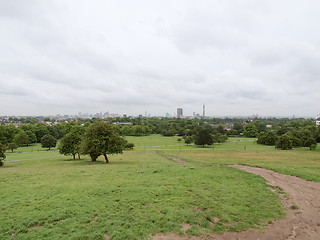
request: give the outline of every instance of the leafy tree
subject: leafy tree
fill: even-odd
[[[109,162],[107,154],[118,154],[122,153],[125,147],[125,141],[114,129],[111,125],[103,122],[97,122],[88,127],[84,135],[82,146],[82,150],[84,154],[89,154],[93,162],[98,158],[101,154],[105,157],[106,163],[110,163]]]
[[[6,149],[6,146],[0,142],[0,166],[4,165],[3,164],[3,162],[6,157],[5,153]]]
[[[17,144],[13,142],[14,143],[9,143],[7,147],[9,149],[13,152],[15,151],[13,150],[18,148]]]
[[[246,125],[245,125],[243,134],[247,137],[257,137],[258,133],[258,131],[255,125],[251,123],[250,123]]]
[[[5,130],[6,126],[0,125],[0,144],[2,142],[3,143],[7,143],[8,141],[5,135]]]
[[[123,136],[128,136],[132,134],[132,130],[131,126],[127,125],[124,125],[121,129],[120,131]]]
[[[259,133],[266,130],[266,125],[259,120],[255,120],[257,121],[253,121],[255,122],[253,123],[256,127]]]
[[[193,142],[193,138],[191,136],[187,136],[185,139],[185,143],[188,145],[192,143]]]
[[[37,138],[37,142],[39,142],[40,144],[42,137],[44,137],[46,135],[50,134],[50,133],[46,125],[42,123],[40,123],[36,125],[35,128],[35,134]]]
[[[241,131],[243,131],[243,126],[240,124],[242,123],[236,122],[234,124],[234,130],[237,130],[239,134]]]
[[[15,136],[13,141],[15,142],[13,143],[16,143],[18,147],[22,147],[27,144],[31,142],[30,141],[28,135],[24,132],[26,131],[20,130],[18,134],[15,135],[17,136]]]
[[[2,143],[6,144],[10,142],[14,142],[13,141],[15,135],[18,131],[18,129],[12,124],[8,124],[10,125],[5,126],[4,131],[4,139],[7,141]]]
[[[228,136],[225,134],[218,133],[212,136],[213,137],[213,141],[217,143],[222,143],[227,141],[228,140]]]
[[[41,139],[41,146],[44,148],[48,148],[48,150],[51,150],[49,149],[56,146],[57,141],[52,135],[48,134],[44,136]]]
[[[133,149],[135,145],[132,143],[126,142],[125,144],[125,148],[128,149],[133,150]]]
[[[315,139],[311,137],[308,138],[308,139],[304,141],[304,145],[305,147],[309,147],[311,149],[309,150],[313,150],[316,148],[312,149],[314,144],[315,146],[317,144]]]
[[[317,144],[315,143],[316,144],[311,144],[310,146],[310,150],[315,150],[317,148]]]
[[[202,145],[204,148],[204,145],[212,145],[214,142],[209,130],[204,128],[203,128],[199,130],[197,136],[196,134],[195,143],[197,145]]]
[[[35,134],[35,133],[30,130],[26,130],[25,133],[28,135],[29,141],[27,144],[28,145],[30,143],[36,143],[37,142],[37,138]]]
[[[144,135],[144,129],[143,127],[139,125],[136,125],[132,127],[132,134],[135,136],[140,136]]]
[[[78,133],[74,132],[71,132],[66,135],[62,139],[59,146],[59,151],[61,154],[68,155],[72,155],[74,160],[77,153],[80,160],[81,137]]]
[[[287,150],[292,149],[292,142],[291,137],[288,133],[286,134],[285,134],[279,137],[279,138],[276,143],[275,147],[283,150]]]
[[[278,137],[274,132],[269,131],[265,133],[260,133],[258,137],[257,143],[260,144],[268,145],[272,146],[275,145],[276,141],[277,141]]]
[[[226,132],[223,126],[220,124],[217,129],[218,133],[223,134],[227,133]]]

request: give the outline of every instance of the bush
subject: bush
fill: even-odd
[[[310,150],[315,150],[317,148],[317,144],[311,144],[310,146]]]
[[[278,136],[273,132],[270,131],[265,133],[260,133],[257,141],[258,144],[262,144],[271,146],[275,145],[278,139]]]
[[[275,145],[275,147],[283,150],[288,150],[292,149],[292,143],[291,136],[287,133],[285,134],[281,136],[280,136]]]
[[[48,150],[51,150],[49,149],[56,146],[57,141],[52,135],[48,134],[44,136],[41,139],[41,146],[44,148],[48,148]]]
[[[6,149],[6,146],[0,142],[0,166],[4,165],[3,164],[3,162],[6,157],[5,153]]]
[[[128,149],[133,150],[133,149],[135,145],[132,143],[127,142],[125,145],[125,148]]]

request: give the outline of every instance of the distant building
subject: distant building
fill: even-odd
[[[181,108],[177,108],[177,118],[183,118],[183,109]]]
[[[203,105],[203,117],[205,117],[205,105]]]

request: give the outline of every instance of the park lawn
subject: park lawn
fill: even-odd
[[[16,149],[14,149],[13,153],[11,150],[7,150],[6,155],[8,155],[16,153],[20,153],[33,152],[44,151],[48,151],[48,148],[43,148],[41,147],[41,143],[33,143],[28,146],[24,147],[20,147]],[[57,147],[53,148],[49,149],[51,150],[57,150]],[[57,145],[58,147],[58,142]]]
[[[220,233],[224,231],[240,231],[251,228],[261,228],[274,220],[284,217],[284,210],[278,196],[271,191],[263,178],[219,164],[212,164],[206,157],[198,161],[195,157],[189,164],[183,164],[169,159],[155,151],[125,151],[124,154],[110,156],[111,164],[104,164],[103,158],[99,158],[95,164],[86,156],[79,160],[74,160],[69,156],[40,158],[26,161],[14,162],[7,162],[0,170],[0,198],[1,202],[0,211],[0,239],[49,239],[104,239],[106,235],[114,239],[147,239],[150,234],[174,232],[182,235],[181,227],[183,223],[193,225],[186,233],[192,235],[211,232]],[[24,153],[17,153],[20,157],[25,158]],[[55,153],[48,151],[41,154]],[[174,151],[175,154],[184,152]],[[185,151],[186,154],[194,151]],[[213,224],[214,218],[217,222]]]
[[[194,149],[203,150],[210,150],[214,149],[221,150],[274,150],[274,146],[268,146],[260,145],[256,144],[256,138],[232,137],[227,142],[223,143],[217,143],[213,145],[209,146],[205,146],[205,149],[201,146],[195,145],[193,144],[185,145],[183,138],[181,142],[178,142],[179,137],[181,140],[181,137],[173,136],[167,137],[155,134],[155,135],[137,137],[131,136],[124,137],[130,142],[134,143],[135,149],[140,150],[196,150]]]
[[[154,150],[166,148],[171,149],[179,149],[179,146],[184,148],[184,140],[180,137],[173,136],[165,137],[161,135],[156,134],[152,134],[154,135],[136,137],[134,136],[127,136],[125,137],[128,142],[131,142],[135,144],[135,149],[154,149]],[[179,138],[183,140],[179,144],[178,140]]]
[[[271,149],[263,150],[234,150],[230,151],[226,150],[200,151],[202,150],[188,151],[166,151],[171,155],[189,162],[195,162],[205,164],[213,163],[225,165],[238,164],[259,167],[276,171],[282,173],[299,177],[308,180],[320,182],[320,152],[319,147],[315,151],[311,151],[307,148],[302,148],[290,150],[269,150]]]
[[[138,150],[145,149],[155,150],[160,149],[168,153],[173,156],[184,159],[188,161],[208,163],[214,163],[226,165],[233,164],[239,164],[260,167],[273,170],[282,173],[299,177],[308,180],[320,182],[320,148],[319,143],[316,150],[311,151],[307,148],[300,148],[289,150],[279,150],[274,148],[274,146],[269,146],[257,144],[255,138],[234,137],[230,137],[227,142],[203,147],[194,145],[185,145],[183,139],[179,146],[172,146],[176,142],[178,137],[164,137],[160,135],[151,135],[153,136],[137,137],[128,137],[128,139],[136,145]],[[153,146],[150,142],[156,143]]]

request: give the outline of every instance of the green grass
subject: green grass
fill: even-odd
[[[225,165],[232,164],[239,164],[265,168],[289,175],[297,176],[304,179],[313,181],[320,182],[320,147],[318,146],[316,150],[311,151],[307,148],[299,148],[291,150],[278,150],[273,147],[275,146],[268,146],[257,144],[256,139],[250,138],[230,138],[226,143],[216,144],[204,148],[194,145],[186,146],[183,142],[179,144],[177,141],[177,137],[162,137],[159,135],[154,135],[150,137],[128,137],[128,140],[135,144],[137,149],[148,149],[153,150],[160,149],[170,154],[186,160],[190,162],[216,163]],[[175,142],[177,146],[172,146]]]
[[[139,137],[127,136],[126,139],[135,144],[135,149],[140,150],[200,150],[214,150],[212,149],[219,150],[274,150],[274,146],[268,146],[260,145],[256,144],[256,139],[250,138],[246,138],[238,137],[230,138],[226,143],[216,144],[209,146],[205,146],[205,148],[193,144],[189,145],[186,145],[183,139],[180,143],[176,140],[181,137],[164,137],[160,135],[152,135],[148,136]]]
[[[264,178],[222,165],[221,161],[213,162],[209,156],[200,156],[199,154],[227,153],[232,151],[198,151],[195,146],[183,146],[193,151],[178,151],[180,145],[174,137],[151,136],[145,137],[129,138],[140,148],[156,146],[167,149],[175,148],[172,154],[180,154],[190,163],[184,164],[176,162],[155,151],[128,150],[122,155],[110,155],[111,164],[105,164],[101,157],[98,162],[92,163],[87,156],[80,160],[73,160],[67,156],[53,156],[59,152],[51,151],[37,152],[24,150],[23,153],[8,154],[7,161],[36,158],[28,161],[8,162],[0,169],[0,212],[0,239],[60,239],[104,239],[105,233],[113,239],[147,239],[150,234],[174,232],[182,235],[181,226],[184,222],[193,226],[186,233],[192,235],[210,232],[221,233],[225,231],[240,231],[251,228],[260,228],[273,220],[284,216],[284,211],[278,196],[271,192]],[[221,220],[213,224],[213,218]]]
[[[25,147],[21,147],[17,149],[16,149],[12,152],[11,150],[7,150],[6,154],[8,155],[16,153],[22,153],[31,152],[48,151],[48,148],[42,148],[40,143],[33,143],[35,144],[30,144],[30,145]],[[57,148],[57,147],[55,148],[51,148],[51,150],[56,150]],[[57,145],[58,147],[58,142]]]
[[[288,151],[284,150],[277,150],[241,151],[237,150],[231,151],[203,151],[199,150],[193,151],[167,151],[172,155],[190,162],[207,163],[205,164],[212,163],[227,165],[232,164],[241,164],[269,169],[289,175],[297,176],[304,179],[313,181],[320,182],[320,154],[319,150],[315,151],[311,151],[305,148],[300,149],[296,149]]]

